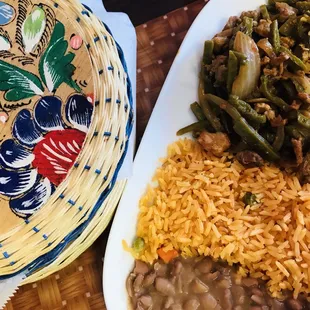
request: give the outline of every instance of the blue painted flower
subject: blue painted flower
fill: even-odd
[[[2,1],[0,1],[0,25],[2,26],[7,24],[11,22],[13,19],[15,15],[15,12],[14,8],[10,5]]]
[[[13,212],[19,216],[25,218],[29,217],[45,203],[51,195],[55,187],[59,185],[65,178],[69,170],[72,166],[81,150],[90,124],[93,110],[93,105],[88,101],[86,97],[76,93],[69,98],[64,108],[64,113],[62,111],[63,106],[61,101],[58,97],[52,96],[43,97],[36,103],[33,113],[26,109],[21,110],[17,115],[13,123],[12,128],[14,138],[6,140],[0,145],[0,194],[7,196],[10,200],[10,207]],[[63,120],[63,114],[66,116]]]

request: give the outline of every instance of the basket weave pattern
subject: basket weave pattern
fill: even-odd
[[[87,234],[88,225],[92,220],[101,216],[106,220],[97,236],[108,223],[115,208],[126,182],[116,182],[116,177],[125,152],[132,125],[132,109],[127,92],[128,88],[127,74],[120,59],[116,43],[111,35],[102,22],[75,0],[69,0],[56,4],[51,2],[55,9],[56,15],[58,10],[65,12],[70,19],[75,21],[77,29],[83,39],[87,44],[93,67],[93,76],[95,92],[95,109],[92,122],[83,149],[65,181],[61,184],[45,205],[35,214],[12,232],[0,236],[1,250],[4,254],[0,260],[0,276],[7,276],[26,269],[30,272],[49,264],[48,269],[41,271],[45,276],[54,271],[51,264],[58,255],[73,241],[82,233],[79,240],[83,240]],[[35,275],[26,279],[25,283],[38,279]],[[96,224],[93,223],[91,234],[96,232]]]
[[[35,283],[22,286],[16,294],[8,304],[6,310],[92,310],[106,310],[102,290],[102,258],[104,254],[108,231],[104,233],[94,245],[84,252],[97,238],[101,227],[106,225],[104,218],[99,216],[88,227],[83,233],[84,237],[79,238],[62,254],[62,258],[57,259],[51,268],[55,273],[44,279]],[[202,0],[198,0],[184,8],[169,13],[166,17],[162,16],[136,28],[138,44],[137,101],[138,124],[137,139],[140,140],[167,74],[180,45],[189,27],[206,2]],[[36,273],[36,275],[44,277],[44,273]],[[96,232],[92,233],[92,227],[96,227]],[[70,265],[63,269],[61,269],[73,260]],[[82,251],[84,253],[74,260]]]

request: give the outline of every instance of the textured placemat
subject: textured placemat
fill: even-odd
[[[137,141],[140,141],[164,81],[185,34],[195,18],[207,1],[200,0],[188,6],[151,21],[136,28],[138,41],[137,94]],[[96,243],[69,266],[57,273],[39,282],[21,287],[17,293],[4,310],[56,310],[61,309],[84,310],[99,310],[106,309],[102,292],[102,258],[108,233],[108,229]]]

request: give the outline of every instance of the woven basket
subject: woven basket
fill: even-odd
[[[105,229],[111,218],[125,185],[125,181],[117,182],[117,175],[126,154],[127,146],[133,123],[133,114],[131,98],[131,89],[121,51],[107,28],[87,9],[76,0],[68,0],[59,2],[44,1],[44,5],[50,6],[57,16],[64,13],[81,37],[88,50],[92,66],[92,77],[94,85],[94,100],[95,104],[92,121],[81,152],[74,165],[63,182],[57,187],[52,195],[40,210],[10,231],[0,236],[0,240],[2,256],[0,260],[0,273],[2,280],[24,270],[28,276],[23,284],[36,281],[66,266],[85,250]]]

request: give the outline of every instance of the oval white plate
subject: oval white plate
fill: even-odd
[[[104,264],[103,281],[105,299],[108,310],[127,310],[128,302],[125,284],[126,279],[132,269],[134,261],[130,255],[123,250],[122,243],[123,238],[130,245],[135,236],[136,223],[138,212],[138,202],[150,182],[161,157],[166,155],[167,146],[177,140],[176,131],[194,121],[189,105],[197,99],[198,76],[203,49],[204,41],[211,38],[217,33],[221,31],[230,16],[239,15],[242,11],[255,9],[265,2],[264,0],[211,0],[204,8],[196,19],[189,31],[172,66],[162,90],[140,146],[133,167],[133,176],[129,181],[124,193],[114,220],[107,247]]]

